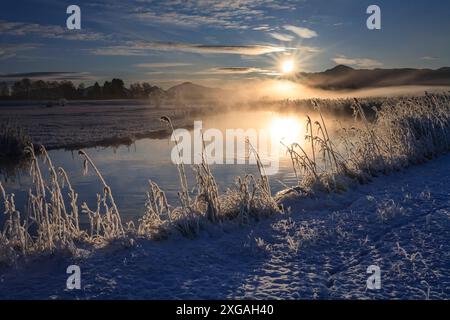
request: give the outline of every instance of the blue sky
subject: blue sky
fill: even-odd
[[[450,2],[438,0],[418,1],[390,0],[280,0],[167,0],[163,1],[143,0],[93,0],[89,1],[33,0],[10,1],[2,1],[0,16],[0,74],[8,78],[17,73],[40,72],[40,77],[89,82],[118,76],[128,81],[147,81],[164,86],[182,81],[210,83],[226,80],[246,80],[276,77],[281,60],[293,56],[298,71],[321,71],[341,63],[357,68],[396,67],[437,68],[450,65],[450,44],[449,40],[450,22]],[[381,7],[383,29],[374,31],[366,29],[366,8],[373,3]],[[81,9],[81,30],[66,30],[66,7],[76,3]]]

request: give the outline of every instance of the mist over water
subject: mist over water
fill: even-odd
[[[325,90],[304,85],[288,79],[277,79],[275,80],[254,80],[245,82],[237,81],[224,86],[226,92],[222,94],[217,94],[216,98],[221,101],[236,103],[242,103],[256,101],[263,99],[283,100],[284,99],[329,99],[352,98],[375,97],[415,96],[422,95],[426,92],[432,93],[449,92],[450,86],[431,86],[413,85],[391,86],[384,86],[360,89]]]

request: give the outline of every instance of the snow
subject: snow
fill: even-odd
[[[159,120],[161,116],[170,116],[176,127],[189,127],[192,123],[192,116],[207,111],[204,106],[198,105],[191,107],[186,106],[182,108],[172,105],[166,105],[162,108],[156,108],[150,105],[148,101],[120,100],[116,101],[106,100],[104,101],[71,101],[68,105],[46,108],[43,102],[36,102],[28,105],[24,104],[16,105],[12,102],[5,102],[0,105],[0,122],[11,120],[20,125],[31,138],[33,144],[38,145],[44,144],[48,150],[61,148],[76,149],[83,147],[104,146],[112,146],[124,144],[130,144],[138,138],[168,136],[166,128]]]
[[[339,194],[322,194],[310,199],[284,201],[286,213],[243,226],[230,223],[209,226],[195,239],[189,240],[180,236],[161,241],[138,239],[133,243],[116,242],[104,248],[75,258],[69,254],[41,257],[15,267],[0,269],[0,299],[220,299],[224,298],[281,299],[450,299],[450,186],[450,154],[424,164],[386,176],[379,177],[370,183]],[[67,276],[66,269],[72,263],[81,267],[81,290],[65,290]],[[367,269],[372,264],[381,268],[381,290],[370,290],[366,288]]]

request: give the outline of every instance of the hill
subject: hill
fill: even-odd
[[[297,74],[297,81],[305,85],[318,88],[330,90],[358,89],[367,88],[414,85],[439,86],[450,86],[450,68],[446,67],[434,70],[430,69],[415,69],[411,68],[391,69],[356,69],[343,65],[339,65],[335,67],[322,72],[312,73],[301,73]]]
[[[220,94],[221,89],[212,88],[203,86],[189,82],[185,82],[174,86],[166,90],[166,94],[169,99],[197,100],[204,99],[213,98]]]

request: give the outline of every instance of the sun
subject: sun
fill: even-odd
[[[284,74],[291,73],[294,71],[294,67],[295,67],[294,61],[290,59],[291,60],[286,60],[281,63],[281,70]]]

